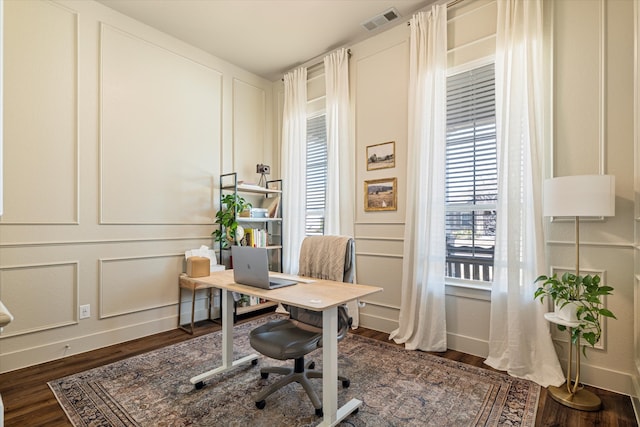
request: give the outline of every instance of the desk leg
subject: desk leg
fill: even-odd
[[[222,292],[222,340],[222,366],[191,378],[190,382],[195,385],[197,389],[202,388],[203,382],[220,373],[228,371],[237,366],[250,362],[254,364],[259,356],[255,353],[244,357],[237,360],[233,361],[233,306],[233,300],[231,292],[223,289]]]
[[[338,324],[337,307],[333,307],[323,311],[323,406],[324,418],[320,426],[334,426],[349,415],[363,403],[357,399],[353,399],[338,409],[337,398],[337,393],[339,385],[338,376],[338,349],[337,334]]]

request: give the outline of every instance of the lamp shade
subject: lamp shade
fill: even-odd
[[[609,175],[579,175],[573,176],[558,177],[544,180],[543,211],[543,216],[615,216],[615,176]]]

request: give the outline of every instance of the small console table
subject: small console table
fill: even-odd
[[[587,411],[595,411],[599,410],[601,406],[601,399],[593,393],[583,388],[579,384],[580,374],[580,340],[574,344],[571,344],[572,328],[579,326],[579,322],[568,321],[561,319],[553,312],[549,312],[544,314],[545,319],[551,323],[566,326],[569,334],[569,350],[567,366],[566,383],[559,387],[549,386],[548,390],[552,398],[558,402],[564,405],[575,409]],[[572,363],[574,347],[575,347],[575,381],[572,381]]]
[[[194,320],[195,313],[196,291],[202,289],[208,289],[208,320],[211,320],[211,312],[213,297],[213,293],[215,290],[215,286],[204,282],[200,282],[185,280],[179,280],[179,290],[178,317],[178,327],[188,333],[193,335],[195,319]],[[191,292],[191,306],[190,323],[188,328],[181,323],[182,290],[184,289]]]

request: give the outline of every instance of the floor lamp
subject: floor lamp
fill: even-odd
[[[579,263],[580,258],[579,247],[579,229],[580,217],[606,217],[615,215],[615,177],[610,175],[580,175],[547,179],[544,183],[543,216],[570,216],[575,217],[575,251],[576,255],[575,274],[579,275],[580,270]],[[580,341],[575,343],[575,362],[576,370],[575,381],[572,381],[572,355],[574,348],[569,339],[569,353],[567,367],[567,379],[566,384],[560,387],[549,386],[548,390],[553,399],[566,406],[577,409],[586,410],[598,410],[601,405],[600,399],[594,394],[579,387],[580,367]],[[554,323],[561,324],[567,327],[571,338],[571,328],[578,325],[559,320],[552,316],[545,315],[546,319]]]

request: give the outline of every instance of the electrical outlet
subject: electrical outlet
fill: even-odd
[[[81,305],[80,308],[80,319],[85,319],[90,317],[90,304],[85,304],[87,305]]]

